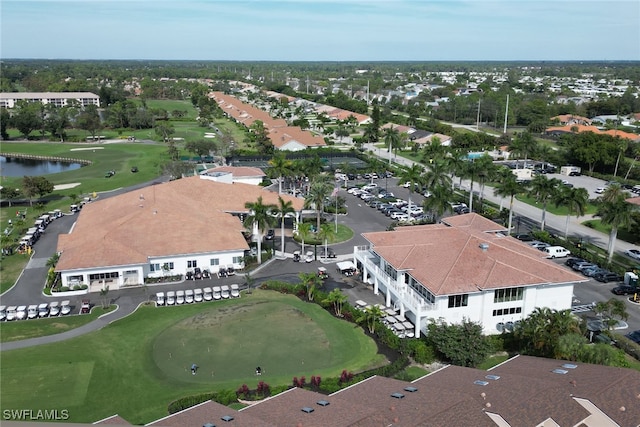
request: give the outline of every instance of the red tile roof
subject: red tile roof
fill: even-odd
[[[204,179],[194,176],[152,186],[90,203],[82,209],[72,233],[59,236],[58,249],[62,254],[56,267],[57,271],[85,268],[147,263],[150,256],[158,256],[249,249],[242,233],[243,227],[239,219],[227,212],[246,212],[245,202],[254,202],[262,195],[264,204],[278,204],[278,194],[253,185],[240,183],[228,184]],[[302,199],[282,194],[283,199],[292,201],[295,210],[301,210],[304,203]]]
[[[561,132],[562,133],[573,133],[592,132],[596,134],[602,134],[609,135],[615,137],[619,137],[623,139],[628,139],[632,141],[640,141],[640,135],[635,134],[626,132],[619,130],[609,130],[603,131],[595,126],[574,124],[575,125],[570,125],[555,127],[550,127],[546,129],[547,133]]]
[[[504,228],[476,214],[472,213],[443,219],[443,224],[407,227],[389,231],[362,234],[372,245],[372,249],[398,270],[408,270],[409,274],[435,295],[447,295],[472,292],[488,289],[554,283],[583,282],[584,278],[546,259],[543,253],[515,239],[496,232]],[[481,250],[480,244],[488,244],[487,250]]]

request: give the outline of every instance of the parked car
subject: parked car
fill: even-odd
[[[91,307],[90,300],[86,299],[83,299],[81,303],[80,314],[86,314],[90,313]]]
[[[157,306],[161,306],[165,305],[165,296],[164,292],[158,292],[156,295],[156,304]]]
[[[266,234],[265,236],[265,240],[273,240],[275,236],[275,234],[274,229],[269,229]]]
[[[62,315],[66,315],[70,314],[71,310],[71,308],[70,301],[66,300],[61,302],[60,314]]]
[[[606,283],[614,281],[621,281],[622,277],[618,274],[614,272],[606,271],[605,272],[601,272],[594,275],[594,279],[600,282]]]
[[[605,192],[606,188],[604,187],[598,187],[597,189],[596,187],[595,193],[598,194],[603,194]]]
[[[637,330],[625,335],[625,337],[626,337],[631,340],[638,344],[640,344],[640,330]]]
[[[45,317],[49,315],[49,304],[47,303],[42,303],[38,305],[38,317]]]
[[[570,251],[563,247],[559,246],[549,246],[544,248],[541,250],[547,254],[547,258],[555,259],[556,258],[566,257],[566,256],[570,255]]]
[[[606,273],[609,271],[600,267],[596,266],[595,267],[591,267],[587,268],[582,271],[582,274],[588,277],[593,277],[597,274],[602,273]]]
[[[527,243],[532,247],[542,251],[543,249],[551,246],[550,244],[543,242],[535,240]]]
[[[27,309],[27,318],[29,319],[33,319],[37,317],[38,317],[38,306],[36,305],[29,305]]]
[[[14,306],[10,306],[7,308],[6,315],[6,320],[9,321],[17,320],[17,313],[18,307]]]
[[[513,236],[519,240],[525,242],[530,242],[534,241],[534,237],[530,234],[517,234]]]
[[[632,285],[625,285],[623,284],[612,288],[611,292],[615,294],[616,295],[631,295],[637,292],[638,292],[638,288]]]
[[[597,265],[589,262],[584,262],[576,264],[572,267],[574,269],[573,270],[581,272],[585,269],[594,267],[598,267]]]
[[[585,262],[585,260],[581,258],[570,258],[565,261],[565,265],[571,268],[573,268],[574,265],[581,262]]]
[[[640,260],[640,250],[636,249],[630,249],[624,251],[625,254],[630,257],[637,260]]]

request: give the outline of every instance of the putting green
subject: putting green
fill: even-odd
[[[263,371],[262,380],[266,381],[270,378],[299,375],[308,369],[321,370],[331,368],[340,357],[336,352],[340,349],[331,345],[326,331],[307,314],[292,305],[275,301],[246,300],[244,304],[209,309],[177,323],[158,334],[153,345],[153,359],[160,370],[168,377],[189,382],[203,382],[237,380],[255,380],[255,368],[259,366]],[[194,363],[199,367],[195,376],[191,372],[191,367]]]

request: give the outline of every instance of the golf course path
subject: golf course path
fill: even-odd
[[[0,344],[0,351],[4,351],[25,348],[68,340],[95,331],[99,330],[111,323],[127,316],[135,311],[139,305],[139,301],[135,301],[131,298],[124,296],[118,299],[118,304],[117,309],[104,315],[97,319],[84,325],[62,333],[23,340],[4,343]]]

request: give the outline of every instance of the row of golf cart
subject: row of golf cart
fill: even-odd
[[[64,316],[70,314],[72,310],[72,306],[70,305],[70,301],[64,301],[60,302],[54,301],[50,303],[42,303],[38,305],[0,306],[0,321],[7,321],[31,319],[50,317]]]
[[[215,301],[223,299],[236,298],[240,297],[239,284],[233,284],[231,285],[226,285],[210,287],[174,291],[162,292],[156,293],[156,306],[170,306],[197,303],[205,301]]]
[[[35,222],[33,227],[28,228],[26,234],[20,239],[18,247],[18,252],[25,251],[29,247],[34,245],[45,231],[45,230],[54,220],[63,216],[62,212],[58,209],[45,214],[41,215]]]

